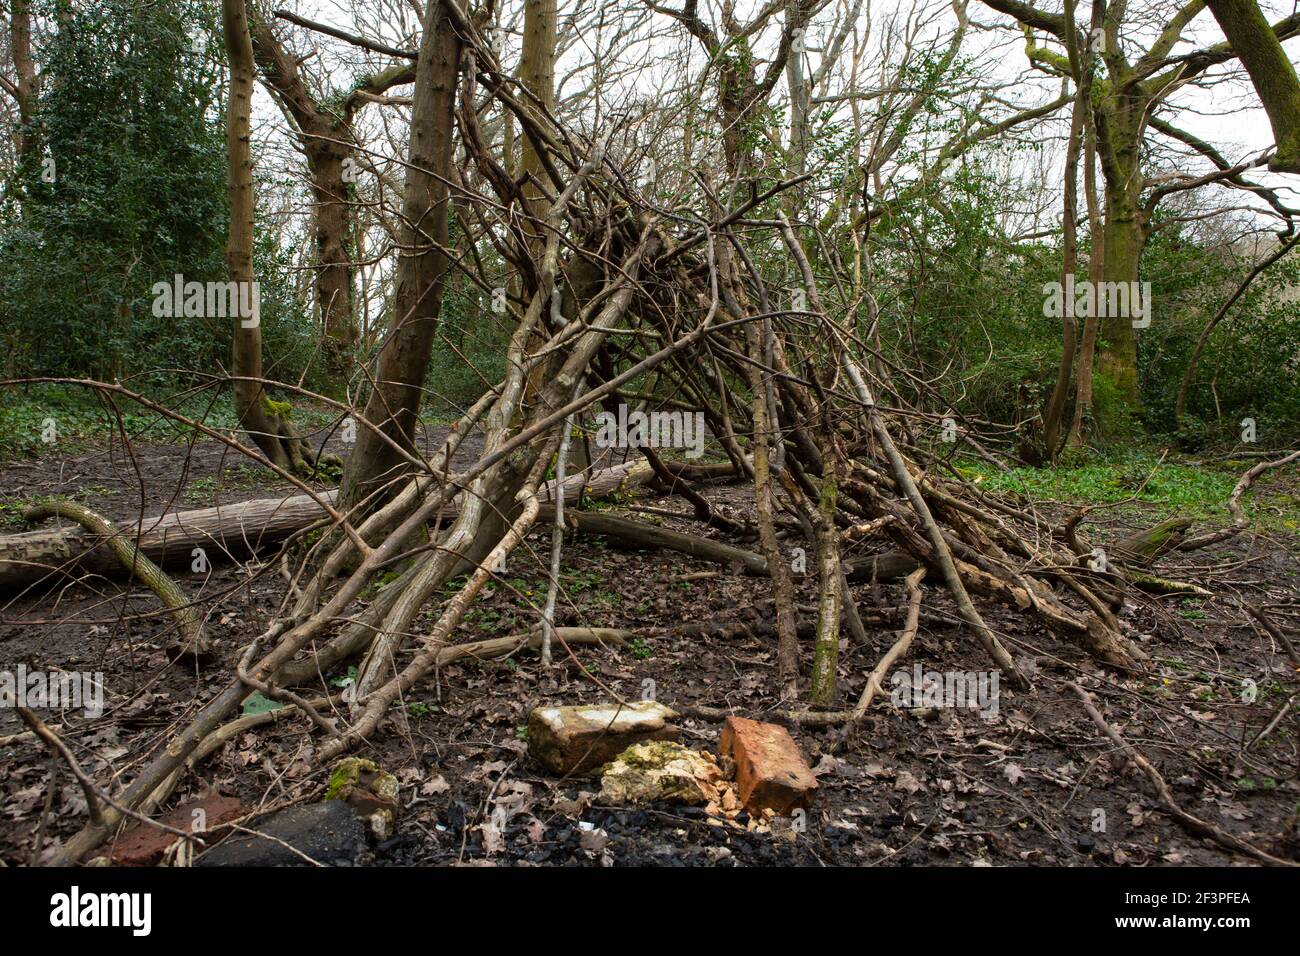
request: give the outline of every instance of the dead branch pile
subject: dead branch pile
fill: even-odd
[[[737,163],[724,183],[700,176],[672,202],[641,193],[617,143],[631,131],[618,119],[596,139],[566,127],[499,68],[482,28],[454,2],[429,2],[416,72],[410,174],[424,185],[408,192],[405,229],[420,254],[402,255],[394,324],[376,362],[371,401],[357,415],[362,434],[338,497],[307,511],[324,531],[296,552],[291,588],[272,624],[250,644],[229,684],[143,766],[116,801],[128,808],[153,807],[255,688],[291,695],[348,658],[360,660],[353,711],[342,726],[319,720],[317,758],[326,761],[365,742],[396,700],[444,660],[458,624],[498,567],[550,516],[541,488],[571,426],[651,392],[704,417],[712,441],[753,488],[753,527],[716,515],[707,500],[651,446],[641,449],[651,475],[689,501],[710,546],[645,525],[643,542],[736,563],[771,580],[778,666],[776,692],[798,706],[858,720],[878,689],[880,669],[853,710],[833,712],[839,634],[864,628],[847,582],[861,570],[880,580],[909,574],[905,635],[887,661],[905,651],[923,604],[919,584],[948,593],[967,634],[1015,688],[1029,687],[1012,651],[983,620],[989,601],[1009,605],[1112,668],[1141,669],[1144,655],[1120,633],[1114,613],[1127,585],[1118,569],[1076,553],[1069,539],[1035,517],[984,498],[937,455],[924,384],[887,364],[877,347],[869,275],[810,227],[779,212],[783,194],[800,181],[760,183]],[[454,271],[489,293],[509,274],[507,305],[513,326],[504,378],[468,409],[438,453],[428,460],[416,453],[404,387],[418,391],[432,344],[421,294]],[[539,172],[515,177],[498,163],[478,127],[488,107],[506,110],[540,157]],[[804,548],[817,593],[812,660],[801,661],[791,553]],[[67,862],[97,845],[124,814],[106,805],[101,818],[64,847]],[[448,250],[444,221],[451,203],[468,234],[464,249],[494,248],[497,262]],[[486,435],[483,452],[473,464],[453,470],[455,450],[472,427]],[[363,607],[357,603],[379,573],[396,569],[401,574]],[[421,138],[453,133],[464,150],[459,160]],[[433,626],[412,637],[420,610],[438,607]],[[623,517],[618,533],[636,537],[635,521]]]

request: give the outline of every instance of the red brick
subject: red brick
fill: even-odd
[[[153,826],[138,823],[125,830],[121,837],[106,844],[103,849],[108,851],[112,864],[120,866],[153,866],[160,862],[167,848],[179,839],[173,834]],[[206,815],[205,827],[208,833],[219,830],[222,825],[243,815],[247,812],[239,800],[217,794],[185,804],[168,813],[160,821],[176,829],[190,832],[195,824],[194,810],[202,810]],[[206,838],[210,846],[212,839]]]
[[[727,717],[720,740],[720,752],[735,762],[737,787],[742,803],[751,814],[758,814],[769,808],[779,815],[788,815],[793,809],[808,806],[818,785],[797,745],[786,729],[780,726],[737,717]]]

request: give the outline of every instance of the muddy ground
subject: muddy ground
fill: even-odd
[[[402,786],[397,835],[374,850],[380,864],[945,865],[1096,865],[1252,864],[1250,858],[1188,833],[1160,808],[1146,779],[1100,734],[1063,682],[1076,680],[1097,694],[1107,720],[1160,770],[1182,807],[1276,856],[1300,860],[1297,675],[1284,653],[1241,609],[1242,602],[1260,607],[1292,634],[1300,623],[1300,539],[1251,531],[1226,544],[1161,563],[1161,572],[1208,587],[1214,598],[1144,597],[1121,613],[1122,626],[1154,660],[1150,674],[1130,678],[1102,671],[1012,609],[985,606],[989,623],[1026,663],[1036,689],[1022,694],[1001,686],[996,715],[949,708],[921,718],[882,699],[856,731],[800,729],[795,735],[819,777],[820,789],[803,831],[750,832],[745,822],[720,826],[697,809],[600,807],[598,781],[549,778],[527,762],[524,727],[533,706],[653,696],[671,706],[704,704],[759,718],[773,705],[774,637],[762,628],[767,582],[712,565],[669,552],[628,550],[595,538],[568,541],[558,624],[635,628],[640,636],[628,649],[579,648],[546,673],[533,656],[452,665],[414,691],[361,753],[396,774]],[[175,628],[150,592],[101,578],[0,600],[0,668],[103,672],[109,710],[95,721],[74,713],[44,714],[98,781],[122,783],[231,676],[241,649],[268,623],[285,589],[272,562],[177,574],[181,586],[203,602],[218,660],[200,672],[168,666],[164,652]],[[16,506],[34,495],[69,494],[114,519],[285,493],[285,484],[214,443],[91,450],[0,464],[0,513],[9,532],[21,528]],[[319,740],[305,720],[289,720],[247,733],[220,750],[182,784],[171,804],[214,790],[238,797],[252,810],[320,798],[328,772],[310,759]],[[60,768],[50,796],[51,759],[29,738],[0,746],[0,860],[9,865],[45,860],[84,822],[85,800],[72,778]],[[459,629],[465,641],[521,632],[533,624],[544,596],[549,531],[535,533]],[[922,630],[901,667],[984,672],[989,665],[970,633],[949,623],[953,607],[933,581],[926,581]],[[845,640],[840,660],[841,702],[856,701],[868,672],[897,637],[893,625],[868,623],[869,646]],[[1153,509],[1132,506],[1097,513],[1088,531],[1099,542],[1167,516]],[[701,533],[683,500],[645,495],[634,503],[684,516],[639,515],[680,530]],[[863,612],[902,605],[902,584],[854,587]],[[687,745],[715,749],[720,725],[691,718],[681,722]],[[742,516],[748,495],[738,486],[704,488],[707,497]],[[679,625],[739,621],[752,626],[703,637],[674,634]],[[1253,494],[1258,507],[1295,490],[1293,478],[1262,482]],[[24,729],[12,711],[0,709],[0,739]],[[509,808],[503,834],[485,824],[496,806]],[[338,692],[341,671],[310,691]],[[1268,735],[1255,739],[1284,706],[1287,710]]]

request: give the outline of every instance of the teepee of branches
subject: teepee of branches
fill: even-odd
[[[1030,686],[1012,651],[983,619],[990,602],[1008,605],[1111,668],[1141,669],[1144,655],[1121,634],[1115,616],[1125,585],[1122,573],[1090,561],[1075,535],[982,495],[936,454],[937,418],[919,407],[926,386],[888,363],[878,346],[869,271],[845,263],[826,236],[798,218],[787,198],[807,177],[761,183],[739,138],[719,182],[703,171],[686,171],[688,199],[668,201],[637,182],[634,118],[613,116],[597,135],[584,135],[560,122],[546,102],[501,69],[482,18],[474,19],[453,0],[429,0],[416,67],[400,257],[391,327],[373,365],[371,397],[355,418],[361,433],[337,499],[316,498],[324,517],[284,555],[290,587],[270,626],[248,645],[229,683],[137,773],[127,788],[62,851],[64,861],[76,861],[128,813],[148,815],[163,803],[185,771],[240,730],[237,708],[254,690],[282,700],[308,715],[321,739],[315,758],[325,762],[364,743],[397,700],[455,652],[453,633],[496,569],[533,533],[552,527],[552,591],[565,528],[582,516],[557,519],[568,482],[546,480],[553,463],[563,463],[573,426],[598,409],[614,410],[645,383],[703,419],[728,462],[718,465],[753,488],[752,519],[722,516],[692,486],[692,469],[643,447],[644,477],[687,499],[708,537],[670,534],[632,519],[618,519],[621,535],[741,562],[771,580],[778,663],[776,686],[791,719],[820,723],[860,718],[862,707],[836,712],[836,658],[841,629],[864,630],[849,578],[906,579],[912,632],[925,587],[948,592],[967,634],[1016,689]],[[463,249],[489,246],[517,279],[505,301],[511,326],[504,375],[464,412],[431,458],[415,450],[415,414],[434,337],[442,286],[455,273],[491,297],[500,273]],[[502,165],[480,127],[488,106],[506,113],[528,142],[534,171],[522,178]],[[349,658],[361,660],[347,721],[335,721],[304,689]],[[805,548],[817,598],[811,666],[800,658],[792,547]],[[230,47],[251,57],[241,0],[224,0]],[[462,439],[475,428],[486,436],[481,455],[469,466],[452,467]],[[247,149],[232,148],[232,183],[246,183]],[[455,248],[447,240],[452,205],[469,241]],[[234,374],[252,397],[261,389],[260,372]],[[438,609],[433,625],[415,632],[416,616],[433,602]],[[761,91],[756,81],[740,97],[736,123]],[[566,634],[543,619],[544,642],[566,643]],[[378,574],[400,572],[382,591],[368,592]],[[248,136],[235,118],[231,137]]]

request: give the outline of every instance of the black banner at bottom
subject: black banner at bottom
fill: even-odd
[[[1278,933],[1292,924],[1299,885],[1291,873],[1257,868],[1103,869],[579,869],[465,867],[438,869],[0,869],[0,911],[10,932],[86,942],[93,937],[131,946],[248,934],[258,942],[335,943],[351,934],[404,939],[415,921],[421,926],[503,928],[548,939],[579,928],[585,939],[624,938],[629,925],[670,929],[675,937],[697,920],[701,930],[753,934],[784,924],[793,930],[840,918],[859,923],[875,947],[896,940],[913,944],[926,927],[957,941],[961,932],[1040,931],[1084,941],[1100,937],[1186,938],[1189,933],[1227,943],[1237,934],[1261,929]]]

